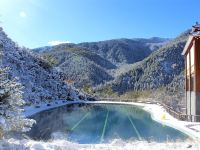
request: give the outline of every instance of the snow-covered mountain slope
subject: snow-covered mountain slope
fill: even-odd
[[[36,102],[56,100],[59,99],[68,99],[73,100],[78,99],[79,95],[79,92],[73,88],[69,87],[64,81],[63,75],[55,70],[51,68],[52,67],[41,58],[35,54],[32,54],[29,49],[19,47],[18,45],[9,38],[7,36],[3,30],[4,29],[0,28],[0,45],[3,55],[1,64],[5,67],[9,67],[10,69],[9,74],[9,78],[18,78],[19,82],[24,86],[23,93],[24,91],[23,97],[27,102],[36,103]]]
[[[114,81],[112,86],[115,92],[116,91],[122,93],[132,90],[138,91],[139,90],[144,90],[157,89],[162,87],[166,87],[173,82],[173,80],[181,74],[184,70],[184,58],[181,54],[182,51],[187,40],[190,30],[187,30],[179,36],[165,45],[160,48],[152,53],[146,58],[140,62],[134,65],[132,69],[122,74]],[[181,87],[182,83],[176,82],[177,86]],[[175,86],[175,84],[172,85]]]
[[[169,39],[156,38],[144,39],[138,38],[136,39],[116,39],[104,41],[94,42],[86,42],[77,44],[69,43],[62,44],[54,46],[49,46],[33,49],[34,52],[39,53],[44,57],[52,57],[56,62],[54,65],[62,71],[67,79],[74,82],[76,87],[83,87],[89,85],[93,87],[113,80],[115,76],[112,72],[115,74],[122,71],[125,65],[130,66],[134,63],[142,60],[148,56],[154,51],[156,50],[162,45],[169,41]]]

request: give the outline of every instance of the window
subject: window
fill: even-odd
[[[195,50],[193,45],[190,51],[191,59],[191,67],[194,65],[195,61]]]
[[[186,81],[186,91],[190,91],[189,82],[190,82],[189,77],[190,76],[187,76]]]
[[[193,45],[190,51],[191,65],[190,63],[191,67],[191,73],[194,73],[194,69],[195,59],[195,52],[194,45]]]
[[[190,69],[189,71],[190,65],[190,53],[188,53],[187,56],[187,75],[191,74],[190,73]]]
[[[191,74],[190,85],[190,91],[194,91],[194,74],[195,73]]]

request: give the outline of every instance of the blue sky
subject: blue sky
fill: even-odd
[[[156,36],[161,37],[167,37],[171,38],[175,37],[182,32],[191,27],[196,21],[200,20],[200,0],[0,0],[0,18],[1,22],[0,24],[9,36],[20,45],[32,48],[53,44],[57,44],[60,42],[71,42],[76,43],[88,41],[96,41],[119,38],[129,38],[142,37],[147,38]]]

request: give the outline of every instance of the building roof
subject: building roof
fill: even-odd
[[[186,44],[182,53],[182,55],[185,55],[189,49],[192,44],[193,41],[195,37],[200,37],[200,24],[198,23],[195,24],[197,25],[192,26],[192,30],[190,34]]]

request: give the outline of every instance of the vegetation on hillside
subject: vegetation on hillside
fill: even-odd
[[[54,67],[58,62],[57,61],[52,55],[46,54],[41,57],[47,62],[50,67]]]
[[[49,56],[55,58],[57,63],[55,66],[61,70],[64,73],[67,80],[72,80],[76,81],[75,86],[83,88],[89,81],[93,87],[98,85],[103,84],[114,79],[117,73],[113,74],[114,70],[119,70],[123,69],[122,65],[128,65],[133,66],[131,64],[142,60],[146,57],[153,51],[160,47],[160,46],[169,39],[153,38],[151,39],[121,39],[104,41],[87,43],[73,44],[63,44],[51,47],[38,48],[33,51],[37,52],[41,52],[40,54]],[[53,62],[50,59],[49,62]]]
[[[159,88],[163,86],[166,86],[171,83],[174,79],[174,78],[178,76],[183,72],[184,68],[184,59],[181,53],[183,49],[187,39],[188,35],[189,32],[186,32],[180,36],[151,54],[151,55],[136,65],[133,66],[132,70],[129,71],[121,75],[112,83],[112,87],[114,91],[121,93],[125,93],[127,91],[132,90],[136,91],[143,90],[150,90]]]
[[[21,106],[22,106],[26,103],[25,102],[23,99],[22,85],[20,83],[16,82],[16,79],[10,79],[9,76],[9,71],[8,73],[9,68],[3,68],[2,63],[3,52],[2,50],[3,46],[1,42],[0,45],[0,139],[7,135],[7,132],[11,131],[15,131],[24,132],[28,131],[35,121],[31,119],[27,119],[22,115],[22,111]]]

